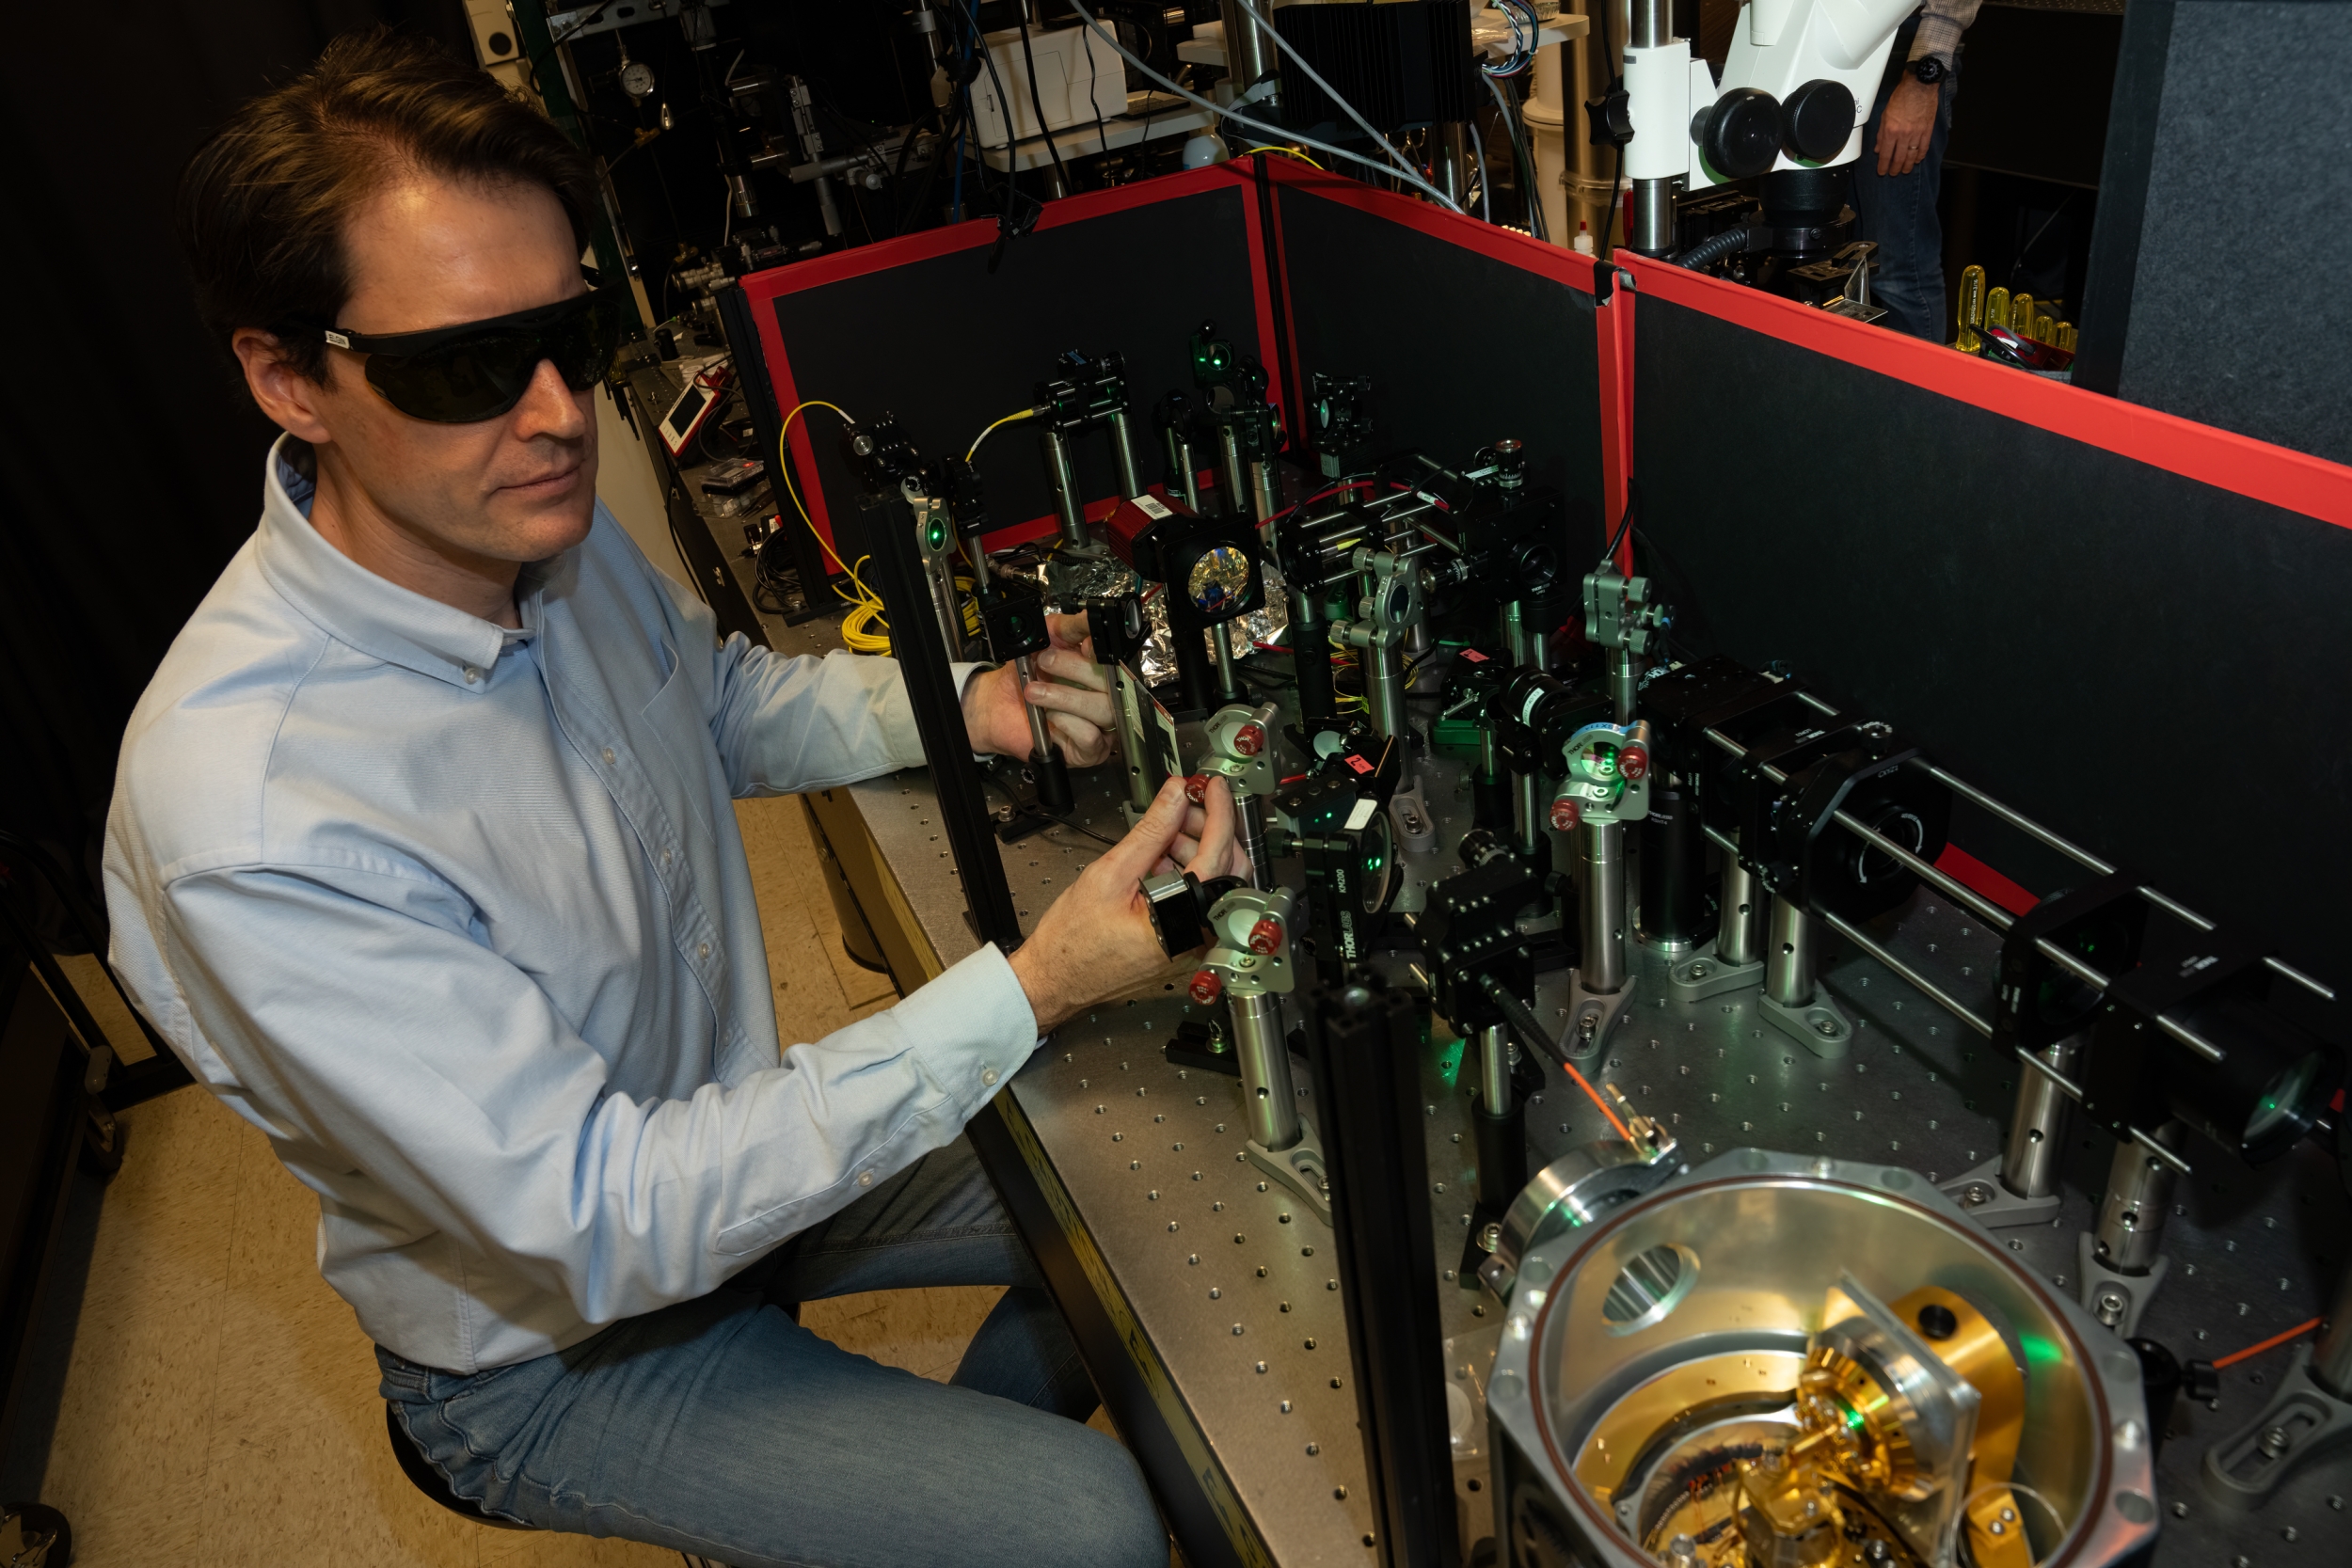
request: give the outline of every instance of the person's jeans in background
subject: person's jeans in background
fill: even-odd
[[[1025,1568],[1166,1568],[1168,1540],[1136,1465],[1120,1444],[1080,1423],[1097,1402],[1073,1340],[964,1140],[959,1138],[704,1297],[618,1323],[565,1352],[467,1376],[419,1366],[378,1348],[383,1391],[414,1441],[460,1495],[497,1513],[551,1530],[633,1539],[746,1567],[931,1568],[944,1564]],[[941,1285],[1009,1285],[947,1386],[848,1354],[794,1322],[785,1305],[872,1290]]]
[[[1959,76],[1958,65],[1941,83],[1939,106],[1927,154],[1907,175],[1879,175],[1877,139],[1881,121],[1892,92],[1903,76],[1914,26],[1908,23],[1898,32],[1888,65],[1864,129],[1861,157],[1851,166],[1851,198],[1857,214],[1857,238],[1878,242],[1873,301],[1888,310],[1880,325],[1941,343],[1954,336],[1947,298],[1938,203],[1941,167],[1950,129]]]

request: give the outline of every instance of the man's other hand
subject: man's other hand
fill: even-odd
[[[1881,120],[1876,138],[1877,172],[1883,176],[1909,174],[1927,154],[1940,105],[1941,86],[1923,83],[1907,72],[1892,92]]]
[[[1034,932],[1009,960],[1031,1006],[1041,1035],[1087,1006],[1143,984],[1168,968],[1140,887],[1143,878],[1178,869],[1173,854],[1190,848],[1184,868],[1205,880],[1235,873],[1234,804],[1223,780],[1211,780],[1202,807],[1189,807],[1181,777],[1168,780],[1136,827],[1086,868],[1046,911]]]
[[[1032,743],[1024,701],[1046,712],[1049,731],[1069,764],[1081,767],[1099,765],[1112,753],[1109,732],[1115,724],[1115,698],[1110,694],[1108,672],[1090,662],[1091,646],[1085,615],[1047,617],[1053,645],[1031,657],[1032,673],[1038,676],[1024,691],[1015,670],[1009,664],[975,676],[966,689],[961,707],[974,751],[1022,758],[1029,756]]]

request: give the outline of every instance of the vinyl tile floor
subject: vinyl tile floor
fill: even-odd
[[[196,1087],[164,1096],[129,1112],[125,1164],[100,1198],[39,1497],[72,1520],[79,1568],[229,1568],[260,1563],[372,1568],[676,1568],[678,1554],[633,1543],[488,1529],[444,1512],[411,1487],[389,1453],[370,1341],[315,1272],[316,1199],[272,1158],[262,1135]],[[798,797],[739,803],[780,1019],[794,1037],[813,1039],[896,1000],[891,982],[849,961]],[[1000,1291],[976,1288],[884,1292],[806,1305],[803,1322],[845,1348],[944,1381]]]

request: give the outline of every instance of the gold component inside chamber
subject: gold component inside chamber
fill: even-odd
[[[1611,1408],[1576,1461],[1577,1478],[1654,1560],[1673,1568],[2032,1568],[2033,1555],[2010,1485],[2024,1414],[2024,1380],[2010,1346],[1984,1314],[1953,1291],[1925,1286],[1883,1307],[1849,1280],[1833,1291],[1807,1350],[1730,1352],[1678,1364],[1643,1382]]]

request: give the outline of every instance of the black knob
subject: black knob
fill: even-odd
[[[1783,104],[1783,149],[1790,157],[1813,164],[1824,164],[1843,150],[1855,126],[1855,99],[1842,83],[1818,78],[1799,86]]]
[[[1958,1319],[1950,1308],[1939,1303],[1931,1302],[1919,1308],[1915,1320],[1922,1334],[1931,1340],[1939,1341],[1949,1338],[1958,1330]]]
[[[1780,151],[1783,138],[1783,113],[1780,103],[1770,94],[1755,87],[1732,88],[1693,118],[1692,135],[1710,169],[1723,179],[1745,179],[1771,169]]]

